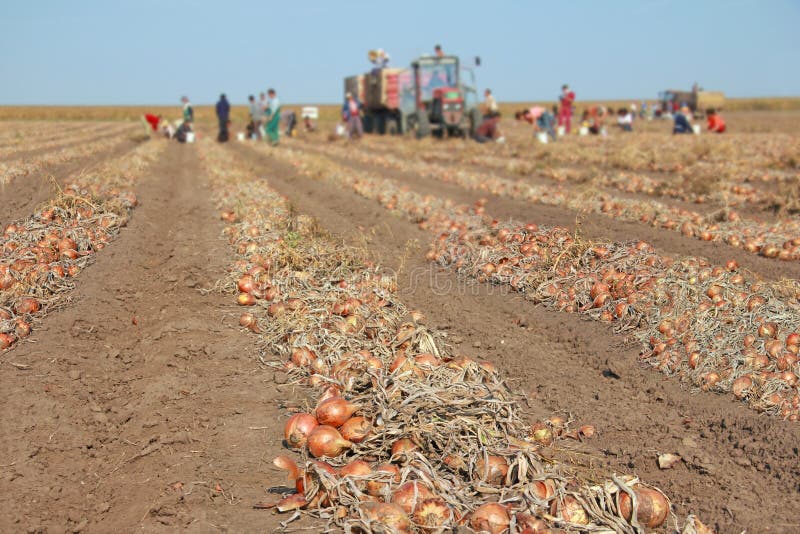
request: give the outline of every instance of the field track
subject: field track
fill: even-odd
[[[237,326],[241,309],[219,286],[232,262],[206,161],[202,146],[169,144],[132,184],[138,203],[124,229],[77,278],[62,307],[35,321],[31,336],[0,355],[1,434],[0,443],[0,532],[63,532],[230,532],[271,531],[289,517],[251,507],[274,498],[267,489],[286,484],[285,475],[273,467],[271,459],[287,451],[280,445],[286,415],[312,402],[306,389],[286,383],[286,374],[260,362],[278,357],[259,353],[252,334]],[[596,436],[574,447],[601,476],[633,473],[670,495],[679,519],[693,513],[721,533],[799,531],[800,425],[759,413],[726,394],[692,393],[680,382],[640,365],[638,345],[625,342],[609,325],[546,309],[501,286],[471,282],[426,260],[432,234],[322,175],[311,177],[300,171],[294,153],[327,161],[349,170],[393,179],[413,191],[471,206],[485,197],[485,211],[499,220],[576,227],[590,239],[646,240],[664,254],[701,256],[720,266],[732,259],[767,280],[800,279],[800,262],[768,258],[720,243],[687,238],[673,231],[489,194],[348,155],[345,145],[325,142],[322,135],[284,141],[279,149],[240,143],[223,144],[221,150],[288,199],[295,213],[312,216],[333,241],[354,247],[365,258],[397,274],[399,298],[411,309],[420,310],[459,352],[494,363],[513,389],[526,395],[525,416],[531,423],[556,415],[597,427]],[[120,136],[119,143],[87,155],[48,164],[0,189],[0,224],[24,219],[56,194],[50,175],[59,186],[137,149],[128,129],[98,129]],[[23,152],[32,159],[73,144],[43,138],[44,147]],[[655,458],[665,452],[679,454],[684,460],[668,470],[659,470]],[[353,148],[361,154],[380,153],[383,138]],[[298,525],[320,529],[317,520],[304,517]],[[457,160],[438,165],[470,168]],[[388,144],[386,154],[403,154]]]

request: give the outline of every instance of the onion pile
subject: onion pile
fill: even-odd
[[[421,175],[461,186],[468,189],[583,212],[587,211],[626,221],[645,224],[678,232],[685,236],[705,241],[718,241],[765,257],[791,261],[800,260],[800,219],[788,217],[773,223],[744,218],[736,212],[726,207],[715,213],[705,214],[676,207],[653,200],[639,200],[619,197],[599,191],[583,193],[561,185],[535,185],[486,173],[475,172],[462,168],[413,161],[406,158],[397,158],[384,154],[380,161],[390,167],[417,173]],[[361,159],[370,163],[375,158],[371,155],[347,152],[348,159]],[[333,145],[315,147],[321,152],[335,152],[341,150]],[[418,208],[417,212],[425,212],[424,208]]]
[[[130,127],[117,129],[115,134],[110,136],[105,135],[99,137],[95,136],[93,142],[79,143],[66,147],[47,151],[32,157],[23,155],[15,159],[0,161],[0,173],[3,183],[7,183],[17,178],[30,175],[48,166],[65,163],[89,156],[118,147],[127,142],[130,131]]]
[[[305,386],[315,410],[291,415],[283,432],[287,444],[300,455],[297,463],[282,456],[275,459],[276,467],[286,470],[294,493],[270,505],[280,511],[303,510],[349,531],[439,532],[462,526],[503,533],[515,524],[514,532],[543,531],[544,527],[580,528],[586,524],[633,533],[634,509],[626,520],[618,504],[621,494],[650,487],[630,475],[597,482],[596,466],[563,463],[541,452],[547,446],[534,438],[534,429],[524,421],[517,400],[493,365],[452,352],[441,332],[426,326],[422,315],[406,308],[396,297],[397,283],[320,233],[311,220],[291,214],[287,203],[262,180],[258,180],[224,148],[202,139],[199,145],[221,211],[236,209],[236,218],[224,231],[237,255],[225,284],[232,294],[241,294],[239,280],[267,258],[272,262],[259,283],[276,288],[285,307],[279,315],[271,312],[274,303],[259,297],[249,311],[257,318],[259,333],[252,333],[264,354],[277,354],[280,359],[271,365],[287,373],[291,383]],[[569,436],[588,436],[594,432],[590,424],[573,431],[567,421],[555,416],[544,423],[550,431],[550,444]]]
[[[105,247],[127,222],[130,210],[136,206],[136,197],[129,189],[135,179],[157,158],[165,145],[158,143],[146,143],[126,155],[102,165],[93,173],[80,173],[67,182],[59,195],[45,204],[33,215],[25,219],[8,223],[3,229],[0,238],[0,334],[0,350],[9,348],[30,334],[34,317],[40,317],[61,300],[64,293],[73,288],[72,278],[94,260],[94,254]]]

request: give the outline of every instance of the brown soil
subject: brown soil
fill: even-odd
[[[224,275],[230,254],[194,147],[173,144],[137,185],[138,206],[128,227],[78,278],[71,305],[41,320],[29,341],[0,356],[0,426],[0,532],[269,532],[289,517],[252,509],[252,504],[277,499],[267,491],[286,482],[270,464],[281,451],[281,426],[288,409],[302,402],[302,395],[260,362],[249,335],[239,330],[232,297],[203,291]],[[677,382],[637,365],[635,347],[626,346],[603,324],[583,321],[574,315],[551,312],[493,286],[461,283],[452,273],[434,268],[423,257],[431,236],[369,201],[327,182],[298,176],[291,168],[237,143],[228,148],[247,161],[302,212],[316,216],[327,230],[400,273],[402,300],[426,313],[431,325],[443,329],[465,353],[494,361],[519,391],[526,393],[532,419],[560,413],[597,425],[598,435],[588,442],[595,465],[604,472],[635,472],[673,496],[680,516],[692,511],[724,532],[797,532],[797,495],[800,490],[799,426],[759,415],[725,395],[691,394]],[[654,229],[620,226],[607,218],[586,219],[583,231],[600,236],[645,236],[666,250],[691,253],[691,245],[713,252],[715,247]],[[575,213],[493,197],[487,208],[490,213],[548,224],[574,224]],[[478,196],[457,187],[407,175],[408,186],[467,202]],[[659,452],[677,452],[686,460],[667,472],[658,469],[654,460]]]
[[[800,489],[800,454],[797,447],[800,430],[797,425],[764,417],[724,396],[705,393],[693,395],[677,382],[638,365],[636,347],[625,347],[606,325],[581,320],[575,315],[551,312],[493,286],[465,284],[448,272],[433,268],[422,257],[431,235],[390,214],[379,205],[322,180],[299,177],[284,164],[240,146],[233,147],[241,156],[255,163],[255,168],[302,212],[316,216],[322,225],[350,244],[361,247],[391,269],[402,268],[399,279],[404,302],[425,312],[433,325],[446,330],[465,353],[494,361],[527,397],[532,413],[539,417],[568,412],[576,421],[596,423],[600,435],[594,442],[597,465],[613,471],[636,473],[675,497],[679,516],[693,511],[725,532],[793,532],[798,528],[796,494]],[[655,463],[658,453],[678,453],[686,460],[672,470],[660,471]],[[553,217],[530,204],[525,212],[530,220],[542,221]],[[498,212],[491,201],[486,211]]]

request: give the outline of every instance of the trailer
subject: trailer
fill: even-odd
[[[364,128],[366,133],[393,134],[414,133],[419,137],[430,135],[441,136],[464,136],[472,134],[481,121],[474,70],[462,67],[457,56],[445,56],[439,57],[423,56],[413,61],[410,68],[390,68],[374,69],[368,73],[347,77],[344,81],[345,93],[352,93],[362,104]]]

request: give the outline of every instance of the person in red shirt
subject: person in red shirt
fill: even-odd
[[[566,133],[570,133],[571,127],[572,108],[575,100],[575,93],[570,90],[568,85],[564,84],[562,87],[562,93],[560,97],[560,107],[558,119],[558,126],[564,126]]]
[[[160,115],[156,115],[148,113],[144,115],[144,119],[150,126],[153,132],[158,131],[158,127],[162,119]]]
[[[707,126],[709,131],[716,133],[721,133],[725,132],[726,128],[726,124],[723,118],[713,109],[709,109],[707,112]]]

